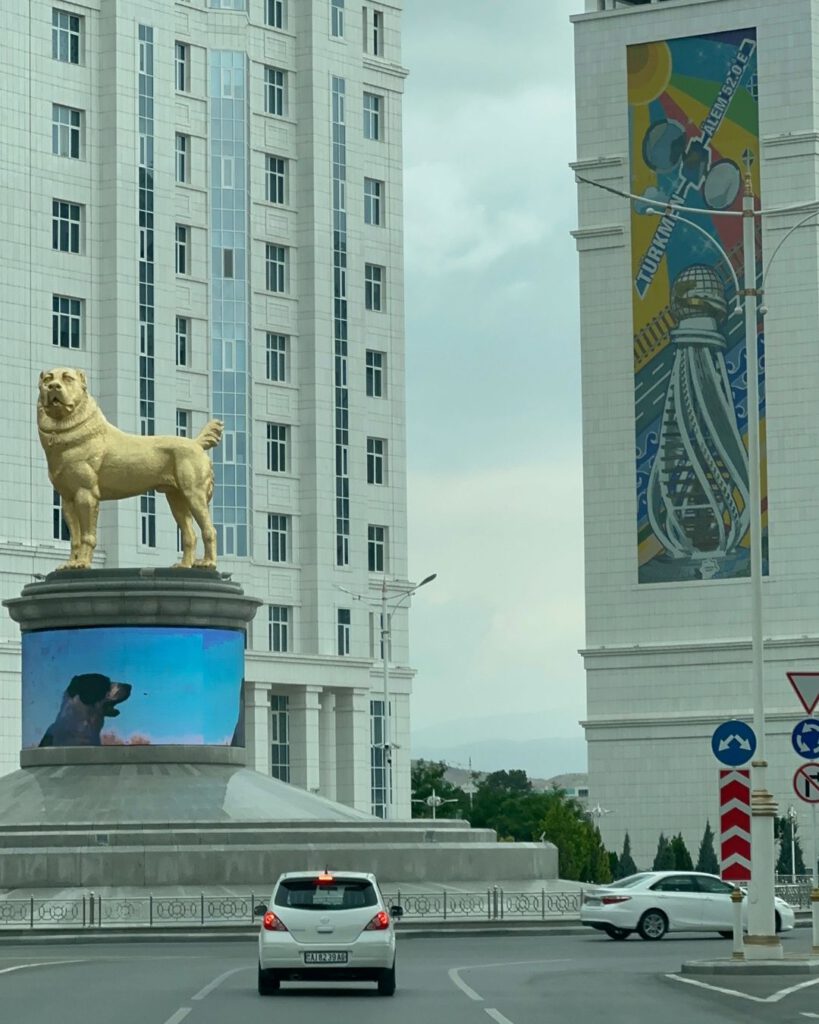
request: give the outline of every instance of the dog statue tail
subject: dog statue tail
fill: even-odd
[[[203,428],[195,440],[205,451],[215,447],[221,442],[224,426],[221,421],[215,419],[208,422]]]

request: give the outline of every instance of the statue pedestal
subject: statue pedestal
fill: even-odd
[[[20,770],[0,779],[0,889],[183,885],[269,886],[283,870],[334,868],[377,871],[384,881],[443,881],[557,877],[556,850],[550,845],[497,843],[494,832],[454,821],[385,821],[246,768],[239,706],[244,660],[244,630],[261,603],[214,570],[64,570],[25,587],[20,597],[3,602],[23,633],[23,746]],[[115,687],[94,703],[85,689],[90,676],[94,686]]]

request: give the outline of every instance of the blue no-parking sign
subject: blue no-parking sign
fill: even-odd
[[[711,744],[714,755],[722,763],[730,767],[738,767],[748,762],[755,752],[757,743],[753,729],[747,723],[737,720],[729,720],[718,726],[713,733]]]
[[[792,745],[798,755],[808,760],[814,760],[819,758],[819,720],[808,718],[800,721],[792,731]]]

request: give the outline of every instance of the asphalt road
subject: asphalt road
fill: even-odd
[[[399,938],[397,992],[394,998],[379,997],[372,985],[284,985],[278,995],[264,998],[257,995],[255,942],[128,943],[1,946],[0,951],[0,1019],[22,1024],[112,1024],[223,1024],[234,1021],[246,1024],[284,1020],[291,1024],[382,1022],[387,1012],[392,1024],[550,1024],[554,1022],[614,1024],[661,1019],[663,1024],[804,1023],[819,1018],[819,976],[778,976],[737,981],[720,977],[701,979],[694,986],[667,975],[678,974],[682,961],[730,955],[729,943],[716,937],[669,937],[653,944],[633,938],[618,944],[594,932],[585,935]],[[784,937],[787,952],[808,951],[811,932],[803,928]]]

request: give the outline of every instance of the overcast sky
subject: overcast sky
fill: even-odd
[[[583,9],[582,0],[405,0],[402,61],[410,70],[404,101],[410,579],[437,572],[438,579],[414,598],[412,620],[412,663],[417,668],[412,725],[418,729],[449,719],[506,713],[531,713],[532,736],[579,735],[585,706],[584,677],[577,649],[583,645],[582,512],[577,255],[569,231],[576,226],[575,186],[568,162],[574,158],[573,48],[569,15]]]

